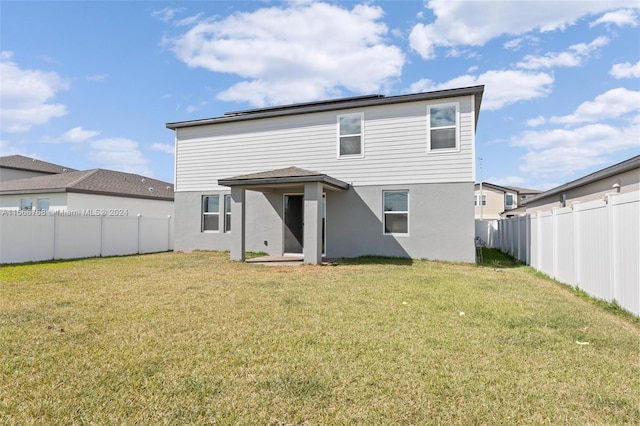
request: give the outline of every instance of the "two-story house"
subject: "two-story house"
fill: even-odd
[[[175,249],[179,251],[206,250],[230,250],[232,260],[243,260],[247,251],[265,252],[271,255],[303,255],[305,263],[319,264],[324,256],[331,258],[377,255],[473,262],[475,258],[474,235],[474,210],[469,202],[474,192],[475,134],[484,86],[396,96],[374,95],[233,112],[215,118],[169,123],[167,127],[175,131],[176,149],[175,212]]]
[[[475,184],[474,202],[476,219],[491,220],[497,220],[512,215],[511,211],[526,204],[527,200],[540,193],[540,191],[532,189],[510,186],[502,186],[486,182]]]

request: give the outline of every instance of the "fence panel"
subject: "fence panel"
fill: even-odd
[[[575,204],[571,207],[536,213],[523,218],[499,220],[494,239],[500,243],[495,246],[523,261],[523,250],[528,263],[537,270],[567,284],[578,287],[595,297],[610,301],[616,300],[624,309],[640,316],[640,193],[633,192],[626,194],[609,194],[607,199]]]
[[[605,201],[598,200],[592,202],[575,205],[574,212],[576,216],[579,241],[576,257],[579,267],[576,282],[577,286],[591,295],[611,301],[613,296],[609,282],[610,267],[609,250],[609,237],[608,214]]]
[[[28,261],[38,261],[54,259],[54,246],[53,235],[55,230],[54,223],[55,218],[52,216],[32,216],[28,217],[14,216],[2,216],[0,219],[0,259],[1,263],[16,263]],[[28,221],[28,226],[24,226],[25,222]]]
[[[613,296],[624,309],[640,314],[640,265],[640,219],[640,203],[628,194],[623,194],[613,199],[612,206],[613,236],[615,236],[612,253],[613,262],[614,282]],[[637,285],[629,285],[634,282]]]
[[[154,217],[143,217],[141,220],[139,232],[140,232],[140,253],[150,253],[170,250],[170,218]],[[166,232],[157,232],[164,228]]]
[[[138,253],[138,218],[135,216],[127,216],[125,217],[103,217],[102,256],[127,255]]]
[[[547,212],[539,213],[539,228],[538,232],[539,244],[538,248],[539,252],[538,256],[540,262],[538,270],[548,275],[553,277],[554,273],[554,256],[553,219],[552,212]]]
[[[98,257],[101,253],[101,216],[54,216],[55,220],[55,248],[54,259],[69,259],[85,257]]]
[[[574,266],[574,250],[575,246],[574,239],[574,218],[573,211],[570,207],[556,210],[555,213],[556,224],[555,241],[555,248],[556,258],[554,262],[555,266],[554,278],[562,282],[575,285]]]
[[[22,215],[15,211],[11,213],[3,212],[0,218],[0,263],[18,263],[59,259],[65,259],[134,254],[166,251],[173,249],[173,217],[116,217],[94,216],[67,216],[62,213],[39,215]]]

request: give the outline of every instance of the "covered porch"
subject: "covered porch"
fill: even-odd
[[[302,196],[285,198],[285,202],[290,203],[289,214],[286,213],[287,206],[285,205],[282,219],[284,248],[290,240],[294,246],[299,243],[304,263],[311,264],[321,264],[323,249],[323,192],[328,191],[343,191],[349,189],[349,184],[341,181],[325,174],[296,167],[286,168],[232,177],[218,180],[219,185],[231,187],[231,259],[245,261],[246,248],[246,191],[256,191],[266,193],[285,190],[292,193],[301,193]],[[286,247],[281,254],[285,255]]]

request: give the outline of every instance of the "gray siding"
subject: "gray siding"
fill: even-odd
[[[176,192],[189,191],[225,190],[217,185],[217,179],[292,166],[318,171],[354,185],[378,185],[420,183],[474,182],[474,131],[475,115],[472,95],[457,98],[378,106],[335,112],[319,112],[307,114],[183,128],[177,129],[176,171]],[[451,153],[427,153],[427,105],[453,102],[460,102],[460,151]],[[339,114],[364,112],[364,158],[337,159],[336,119]]]
[[[472,200],[474,189],[473,182],[463,183],[382,185],[351,187],[348,191],[338,192],[327,191],[327,221],[326,256],[332,258],[377,255],[469,262],[475,262],[473,207]],[[283,194],[288,193],[302,193],[300,188],[283,191],[276,191],[264,194],[250,191],[246,192],[246,251],[265,251],[272,256],[283,254],[282,237]],[[201,232],[201,196],[226,192],[209,191],[205,192],[176,192],[175,251],[189,251],[198,249],[219,250],[229,250],[231,245],[231,234]],[[398,189],[409,190],[409,236],[383,235],[382,191]]]

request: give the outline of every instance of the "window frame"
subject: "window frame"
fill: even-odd
[[[406,189],[391,189],[387,190],[383,190],[382,193],[382,225],[383,235],[401,236],[405,237],[410,235],[410,191]],[[407,211],[387,211],[385,208],[385,193],[406,193],[407,197]],[[387,222],[387,215],[398,215],[401,214],[406,214],[406,225],[407,231],[406,233],[390,232],[386,232],[387,228],[386,224]]]
[[[201,199],[201,232],[206,233],[220,233],[220,194],[210,194],[208,195],[203,195]],[[205,211],[206,201],[210,197],[218,197],[218,212],[211,212]],[[218,220],[217,225],[217,229],[205,229],[205,216],[217,216]]]
[[[23,211],[29,211],[33,210],[33,198],[31,197],[20,198],[20,210]],[[26,204],[28,203],[28,209],[26,205]]]
[[[231,194],[223,194],[223,204],[224,216],[223,233],[231,233]]]
[[[480,206],[479,201],[480,203],[480,194],[475,194],[474,205],[475,206]],[[482,195],[482,206],[486,206],[487,204],[487,195],[488,194],[484,193]]]
[[[40,211],[49,211],[50,209],[50,198],[48,197],[37,198],[37,210]],[[47,207],[45,208],[44,209],[41,205],[41,202],[43,202],[46,200]]]
[[[512,193],[505,193],[505,208],[513,208],[517,207],[516,198],[516,194]],[[511,197],[511,203],[508,202],[509,197]]]
[[[427,152],[435,154],[442,153],[460,152],[460,102],[449,102],[447,103],[440,103],[427,105]],[[440,126],[432,127],[431,124],[431,109],[438,108],[450,107],[455,106],[455,125]],[[432,130],[445,130],[447,129],[454,129],[455,133],[455,146],[451,148],[431,148]]]
[[[364,112],[357,112],[355,113],[351,113],[341,114],[337,115],[336,127],[337,147],[337,159],[362,158],[364,157]],[[356,134],[341,134],[341,118],[351,116],[358,116],[360,119],[360,133]],[[360,136],[360,153],[354,154],[341,154],[341,142],[342,138],[351,137],[355,136]]]

